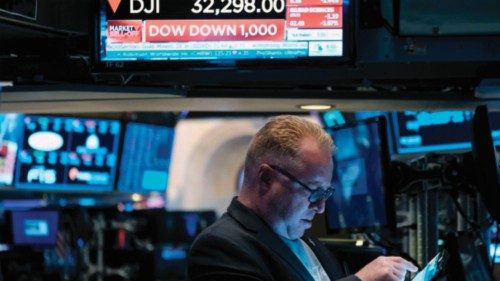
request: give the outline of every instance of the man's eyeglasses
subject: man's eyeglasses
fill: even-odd
[[[301,186],[310,192],[310,195],[308,199],[311,203],[319,202],[317,201],[322,200],[326,200],[331,196],[332,196],[336,189],[332,186],[321,187],[316,189],[313,189],[308,186],[300,181],[295,177],[285,170],[277,166],[273,165],[269,165],[271,168],[277,171],[283,175],[287,177],[294,182],[298,183]]]

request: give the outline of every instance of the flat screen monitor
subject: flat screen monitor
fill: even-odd
[[[117,154],[120,137],[120,122],[115,120],[48,116],[25,115],[24,120],[24,134],[19,152],[16,167],[16,187],[20,189],[42,190],[83,191],[113,191],[117,161]]]
[[[346,0],[190,0],[186,1],[172,0],[94,0],[96,5],[93,33],[93,55],[94,65],[99,69],[114,70],[137,69],[152,70],[156,67],[171,70],[177,67],[202,66],[262,66],[262,60],[272,64],[309,65],[316,65],[346,60],[349,35],[351,2]]]
[[[132,212],[132,216],[139,221],[139,225],[143,226],[143,233],[150,236],[154,243],[159,244],[171,245],[175,246],[180,245],[188,245],[192,243],[196,237],[201,231],[216,221],[216,213],[213,211],[167,211],[164,209],[147,209]]]
[[[336,189],[335,194],[326,201],[326,211],[327,227],[330,232],[356,232],[388,226],[392,228],[394,224],[394,198],[390,188],[386,183],[387,174],[389,165],[389,156],[387,148],[386,125],[385,118],[381,116],[356,122],[356,123],[329,129],[337,149],[333,157],[334,166],[332,184]]]
[[[399,20],[398,24],[399,28],[399,34],[405,36],[440,36],[489,35],[500,34],[500,2],[496,0],[479,0],[474,2],[474,5],[470,5],[465,1],[458,1],[446,0],[442,1],[424,0],[418,1],[402,1],[398,2],[399,13],[395,15]]]
[[[12,219],[12,225],[13,241],[15,245],[47,246],[51,246],[55,245],[57,237],[59,216],[58,212],[54,211],[12,211],[11,217]]]
[[[434,152],[469,149],[471,148],[472,120],[475,112],[469,111],[444,111],[428,112],[407,111],[403,112],[393,113],[393,126],[396,146],[398,154],[404,154]],[[500,113],[490,113],[491,125],[491,134],[494,138],[495,144],[500,145]]]
[[[168,211],[163,221],[162,236],[163,238],[161,242],[175,244],[188,244],[192,243],[198,234],[213,223],[214,223],[217,217],[215,211]]]
[[[11,113],[9,114],[0,114],[0,185],[12,185],[14,177],[15,166],[16,162],[20,139],[23,128],[23,115]]]
[[[121,158],[118,186],[118,191],[125,192],[150,192],[154,191],[161,192],[165,192],[168,182],[170,165],[174,136],[174,129],[172,128],[148,124],[136,123],[128,123],[126,127]]]
[[[491,134],[491,129],[488,114],[488,110],[486,106],[478,106],[475,111],[472,127],[472,156],[476,170],[477,186],[479,192],[488,211],[494,220],[500,223],[500,206],[497,201],[500,197],[500,186],[498,162]]]

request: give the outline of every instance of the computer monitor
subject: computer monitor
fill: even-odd
[[[333,157],[334,167],[332,183],[336,190],[335,194],[326,201],[326,211],[327,227],[330,232],[354,232],[365,231],[386,226],[394,227],[395,221],[394,200],[392,190],[387,183],[387,176],[389,164],[389,156],[387,148],[386,123],[384,116],[374,118],[363,120],[356,123],[329,129],[337,149]]]
[[[13,242],[16,245],[43,246],[51,246],[55,245],[57,238],[59,215],[57,211],[12,211],[11,217],[12,219],[11,226],[12,224]]]
[[[120,122],[116,120],[89,118],[83,118],[25,115],[24,120],[24,134],[19,152],[16,167],[15,186],[20,189],[40,190],[87,191],[113,191],[117,159],[117,154],[120,136]]]
[[[170,211],[167,212],[163,222],[164,223],[163,228],[162,242],[176,244],[188,244],[192,243],[198,234],[203,230],[216,221],[216,213],[213,211]]]
[[[474,115],[473,111],[438,111],[434,112],[414,111],[392,113],[392,117],[396,149],[399,154],[438,152],[453,150],[459,150],[470,149],[471,145],[472,120]],[[500,145],[500,113],[495,112],[489,114],[491,122],[491,134],[496,145]]]
[[[151,236],[152,241],[156,244],[164,244],[176,246],[179,245],[190,245],[201,231],[216,221],[216,213],[213,211],[167,211],[164,209],[146,209],[144,210],[133,211],[132,216],[138,220],[139,224],[143,226],[141,232]]]
[[[491,214],[492,218],[498,222],[500,221],[500,206],[497,201],[500,197],[500,187],[498,163],[491,133],[491,128],[489,120],[487,106],[483,105],[476,108],[472,124],[472,154],[474,165],[476,168],[477,188],[489,213]]]
[[[118,185],[118,191],[125,192],[135,192],[139,193],[156,191],[159,192],[165,192],[168,183],[169,173],[174,136],[174,129],[168,127],[139,123],[127,123],[126,128],[121,157]]]
[[[10,114],[0,114],[0,185],[12,185],[13,181],[19,143],[23,128],[23,124],[22,120],[23,116],[22,114],[8,113]]]

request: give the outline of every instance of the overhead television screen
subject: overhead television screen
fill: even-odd
[[[16,166],[16,187],[22,189],[80,191],[113,191],[116,168],[118,147],[120,136],[120,122],[115,120],[47,116],[35,116],[25,115],[24,120],[24,134],[18,154],[18,160]]]
[[[403,112],[393,113],[393,129],[398,153],[404,154],[411,153],[416,153],[435,152],[451,150],[470,149],[471,145],[472,119],[475,113],[471,111],[440,111],[432,112],[407,111]],[[490,112],[489,117],[491,124],[491,132],[495,145],[500,145],[500,112]]]
[[[164,192],[167,187],[169,175],[169,170],[173,144],[174,136],[174,129],[167,127],[148,124],[134,123],[128,123],[126,127],[125,136],[121,158],[120,173],[118,184],[118,191],[127,192],[152,192],[150,191]]]
[[[346,56],[346,37],[348,26],[349,1],[344,0],[168,0],[96,0],[98,17],[94,30],[94,59],[109,68],[124,66],[115,62],[141,62],[148,61],[148,65],[162,61],[170,61],[170,65],[180,61],[204,61],[210,64],[216,64],[222,61],[239,61],[261,59],[295,62],[299,59],[316,58],[316,62],[323,62],[325,58],[342,59]]]

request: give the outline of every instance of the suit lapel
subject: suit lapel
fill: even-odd
[[[282,240],[272,230],[267,224],[250,210],[241,204],[235,196],[228,209],[228,213],[240,223],[248,230],[254,232],[260,241],[278,255],[306,281],[314,281],[311,275],[298,258]]]

